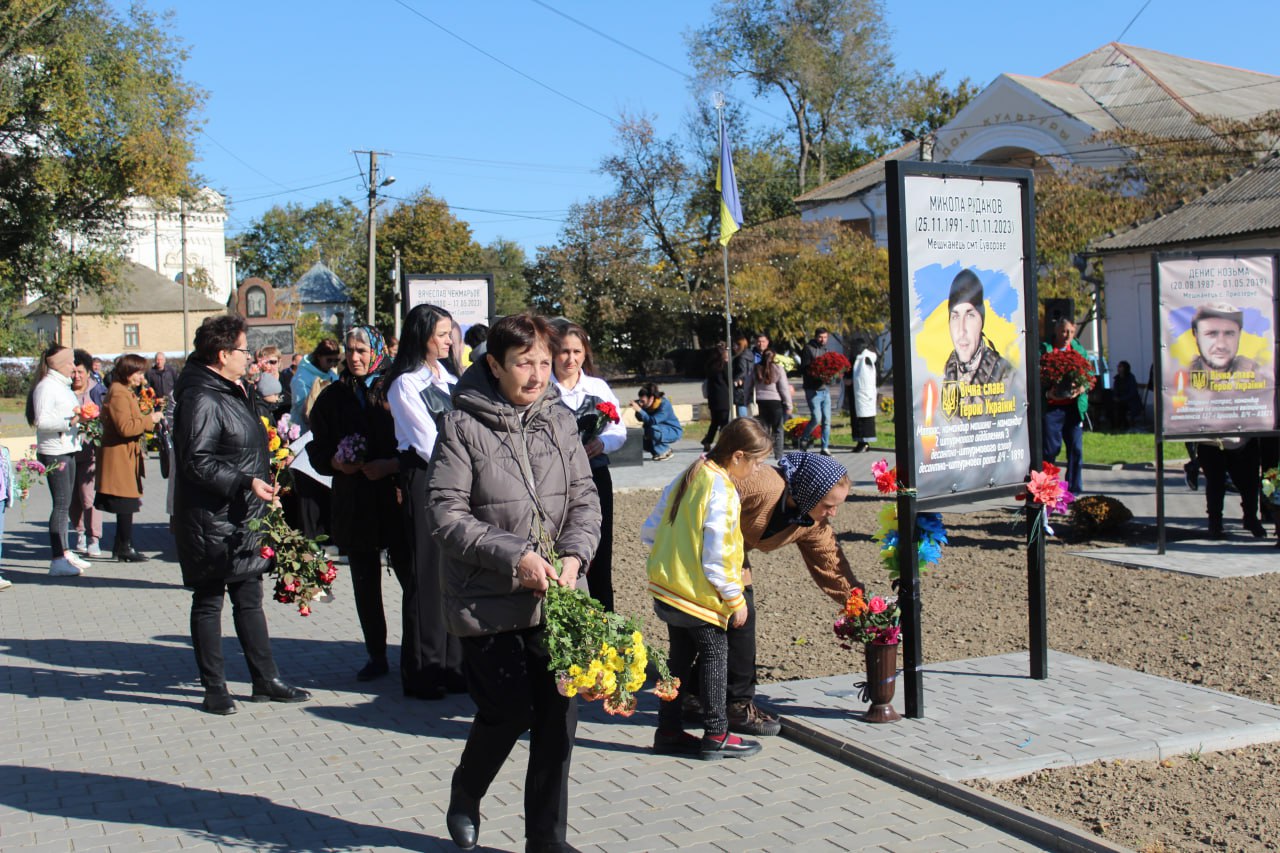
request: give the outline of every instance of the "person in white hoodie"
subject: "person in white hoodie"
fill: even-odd
[[[46,481],[50,490],[53,505],[49,523],[51,551],[50,576],[75,576],[90,568],[90,564],[79,557],[70,549],[68,536],[69,514],[75,477],[75,456],[81,446],[79,431],[78,399],[72,389],[71,377],[74,367],[73,350],[55,343],[45,351],[37,367],[26,403],[27,422],[36,429],[37,460],[47,469]]]

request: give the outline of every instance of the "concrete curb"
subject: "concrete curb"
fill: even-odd
[[[1086,831],[1041,815],[982,793],[960,782],[952,781],[848,742],[817,726],[781,717],[784,737],[858,770],[887,781],[905,790],[966,814],[987,824],[1015,834],[1046,849],[1076,853],[1132,853],[1131,849],[1094,836]]]

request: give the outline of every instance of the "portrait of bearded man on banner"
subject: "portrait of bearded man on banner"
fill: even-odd
[[[945,363],[943,377],[944,383],[957,382],[970,386],[1004,382],[1014,372],[1011,363],[1001,356],[984,334],[986,312],[983,286],[978,276],[970,269],[962,269],[952,281],[948,302],[950,334],[954,349]],[[960,402],[981,402],[982,396],[961,395]]]

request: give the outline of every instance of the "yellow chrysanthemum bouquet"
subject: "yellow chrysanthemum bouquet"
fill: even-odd
[[[544,600],[545,643],[550,657],[549,669],[555,673],[559,692],[567,697],[580,696],[589,701],[603,700],[605,712],[628,717],[636,711],[636,694],[645,686],[647,665],[652,662],[659,676],[654,692],[664,700],[674,699],[678,692],[679,680],[671,677],[664,651],[647,646],[636,618],[605,611],[604,606],[581,590],[552,584]]]

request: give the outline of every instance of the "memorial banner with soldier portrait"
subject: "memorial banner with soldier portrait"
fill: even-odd
[[[1268,254],[1236,256],[1161,257],[1155,260],[1157,337],[1160,347],[1161,426],[1164,436],[1199,437],[1275,431],[1277,427],[1275,372],[1275,256]]]
[[[903,189],[906,259],[905,268],[910,330],[911,384],[915,423],[914,483],[921,499],[1024,483],[1030,466],[1026,371],[1036,354],[1028,354],[1026,320],[1028,303],[1024,269],[1026,220],[1023,204],[1024,183],[1016,180],[905,174]]]

